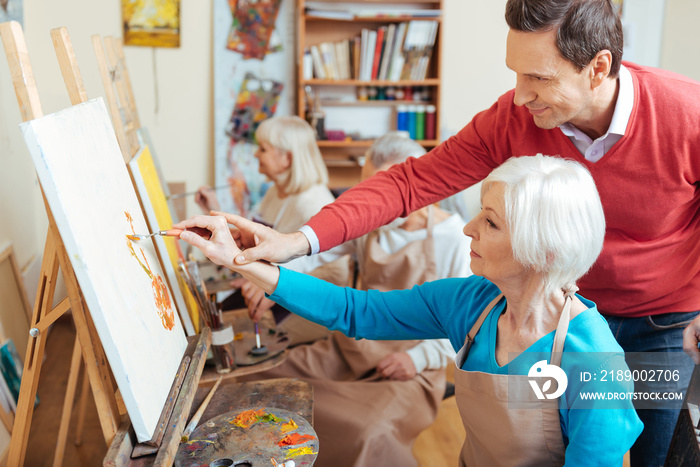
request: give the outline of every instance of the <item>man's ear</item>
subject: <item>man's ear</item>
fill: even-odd
[[[612,64],[612,54],[609,50],[605,49],[598,52],[595,57],[591,60],[589,70],[592,88],[596,88],[602,84],[605,80],[609,76]]]

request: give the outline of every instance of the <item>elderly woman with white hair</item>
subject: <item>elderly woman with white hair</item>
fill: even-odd
[[[491,173],[483,182],[481,195],[482,211],[464,227],[464,233],[471,238],[471,277],[439,280],[406,290],[385,292],[353,290],[339,287],[265,263],[234,264],[233,258],[240,253],[224,217],[193,217],[177,227],[204,227],[213,232],[209,240],[185,231],[180,238],[201,249],[213,261],[237,271],[254,281],[276,300],[301,316],[351,336],[372,339],[415,339],[448,338],[458,352],[456,363],[456,398],[467,434],[461,455],[461,465],[621,465],[623,457],[643,429],[629,397],[606,404],[587,400],[587,395],[601,391],[625,395],[634,391],[632,383],[623,379],[604,382],[582,377],[583,372],[600,375],[606,370],[627,370],[623,353],[594,303],[576,294],[575,282],[591,268],[602,248],[605,223],[599,196],[589,172],[576,162],[541,155],[511,158]],[[538,378],[550,375],[557,379],[556,392]],[[242,229],[249,227],[238,218],[228,218]]]
[[[255,155],[258,161],[258,170],[273,183],[252,213],[253,220],[283,233],[294,232],[325,206],[335,200],[328,187],[328,173],[316,141],[314,132],[310,125],[298,116],[277,116],[263,121],[256,130],[255,134],[258,145]],[[247,306],[252,313],[256,311],[260,313],[272,309],[279,331],[286,333],[291,345],[312,341],[325,337],[329,330],[288,313],[285,309],[264,297],[264,292],[247,280],[236,279],[233,285],[241,289],[222,302],[223,309],[233,309]],[[347,257],[337,257],[334,261],[321,265],[308,274],[345,286],[349,281],[349,266]],[[220,210],[215,191],[207,187],[201,187],[194,198],[206,214]]]

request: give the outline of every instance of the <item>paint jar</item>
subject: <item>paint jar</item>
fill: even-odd
[[[315,111],[310,114],[310,119],[309,123],[314,131],[317,140],[326,140],[325,123],[325,112],[321,111]]]
[[[415,120],[416,119],[416,133],[415,140],[425,140],[425,113],[426,109],[424,105],[416,106]]]
[[[396,131],[408,131],[408,106],[403,105],[399,105],[397,108],[397,120]]]
[[[228,373],[236,368],[234,345],[234,335],[233,328],[230,324],[214,330],[212,330],[211,347],[213,358],[217,373],[223,374]]]
[[[436,136],[436,107],[433,105],[426,106],[425,123],[425,140],[434,140]]]
[[[367,101],[368,99],[368,92],[367,87],[362,86],[358,88],[357,93],[357,99],[360,101]]]
[[[408,108],[408,131],[411,139],[415,140],[417,132],[416,129],[416,116],[417,106],[411,105]]]

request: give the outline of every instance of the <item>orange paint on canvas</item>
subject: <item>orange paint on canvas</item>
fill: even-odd
[[[307,435],[301,435],[298,433],[292,433],[287,435],[281,440],[277,444],[280,446],[287,446],[301,444],[305,443],[314,439],[316,439],[314,436],[306,434]]]
[[[173,330],[175,323],[175,314],[172,306],[172,302],[165,282],[161,276],[153,273],[143,250],[140,246],[139,248],[143,261],[143,263],[136,253],[131,239],[132,235],[127,235],[127,245],[132,256],[135,257],[139,264],[151,280],[151,285],[154,295],[154,301],[158,310],[158,314],[164,327],[168,330]],[[129,212],[125,211],[125,215],[131,226],[132,233],[135,235],[132,216]]]

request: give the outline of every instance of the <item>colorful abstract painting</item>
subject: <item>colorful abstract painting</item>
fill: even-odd
[[[156,47],[180,47],[180,0],[122,0],[122,11],[123,37],[124,45]]]
[[[157,171],[155,162],[148,146],[142,146],[141,150],[132,159],[129,163],[129,169],[143,207],[143,210],[149,226],[149,232],[171,229],[173,223],[173,219],[160,178]],[[177,274],[179,257],[177,239],[171,237],[155,236],[154,240],[161,259],[161,263],[167,276],[176,305],[188,335],[194,335],[199,328],[199,314],[195,300],[181,277]]]
[[[120,392],[139,441],[151,439],[187,345],[186,337],[169,293],[153,241],[131,241],[127,235],[148,233],[148,227],[120,150],[103,99],[98,98],[22,124],[21,128],[44,193]]]
[[[227,49],[240,53],[244,59],[255,59],[262,60],[268,53],[281,49],[281,43],[273,43],[271,48],[271,40],[276,19],[280,8],[281,0],[228,0],[232,15],[232,24],[227,43]]]
[[[276,110],[280,95],[283,89],[283,83],[259,79],[251,73],[246,73],[245,78],[241,86],[226,132],[233,140],[240,141],[255,142],[255,132],[260,123],[274,115]]]
[[[218,196],[222,210],[246,216],[261,199],[269,185],[264,176],[258,172],[258,162],[254,156],[257,146],[252,140],[253,128],[236,127],[234,109],[242,103],[250,101],[250,97],[238,96],[246,92],[248,76],[258,77],[262,81],[281,83],[282,87],[274,110],[268,110],[269,115],[292,115],[296,104],[293,91],[295,84],[295,63],[292,45],[296,39],[295,28],[296,3],[291,1],[281,1],[267,51],[274,50],[274,44],[290,44],[285,53],[268,53],[262,61],[245,59],[242,54],[231,51],[226,45],[231,32],[233,13],[237,4],[221,0],[213,4],[214,44],[214,103],[215,178],[213,186],[230,185],[232,190],[219,191]],[[230,134],[240,138],[245,131],[250,139],[234,139]],[[254,113],[238,120],[242,121],[254,117]]]

